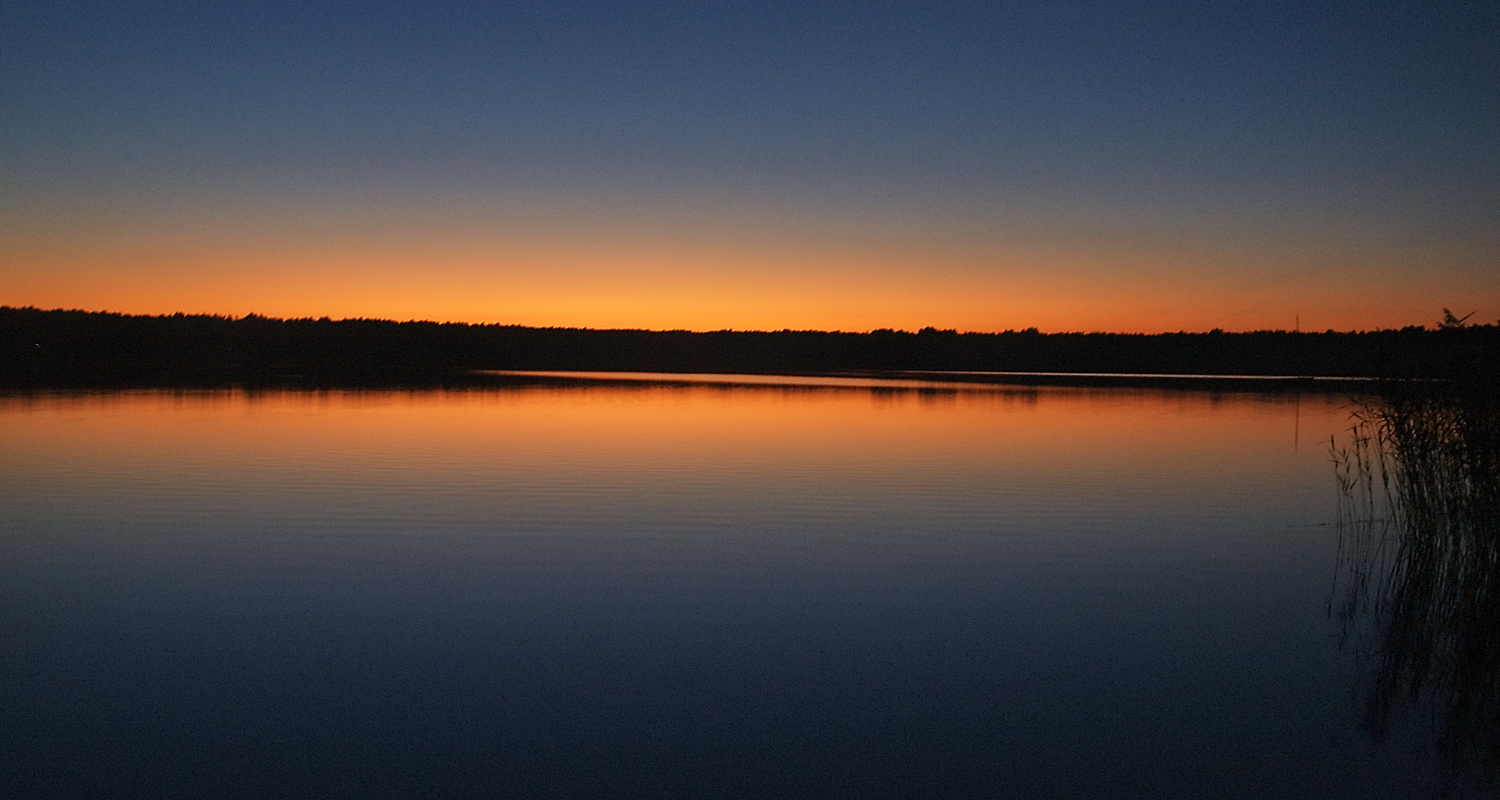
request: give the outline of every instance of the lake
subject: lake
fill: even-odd
[[[11,796],[324,797],[1422,797],[1479,792],[1439,757],[1425,725],[1409,724],[1376,741],[1361,723],[1369,659],[1332,609],[1340,567],[1339,497],[1328,441],[1350,427],[1348,395],[988,385],[866,379],[516,375],[479,388],[416,391],[133,391],[0,396],[0,782]]]

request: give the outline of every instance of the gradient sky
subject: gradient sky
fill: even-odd
[[[704,2],[86,2],[11,0],[0,6],[0,304],[124,311],[425,319],[593,327],[781,329],[1160,330],[1365,329],[1436,323],[1445,307],[1494,323],[1500,308],[1500,5],[1477,2]]]

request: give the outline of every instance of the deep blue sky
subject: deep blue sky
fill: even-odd
[[[1235,327],[1287,327],[1293,305],[1335,326],[1337,286],[1369,277],[1385,317],[1349,318],[1342,328],[1433,322],[1439,296],[1500,312],[1500,6],[1477,3],[442,3],[8,3],[0,9],[0,211],[16,223],[0,235],[0,268],[23,276],[6,304],[107,305],[108,294],[68,296],[64,285],[133,271],[165,292],[167,278],[124,250],[151,231],[234,252],[220,268],[204,253],[169,270],[200,311],[241,313],[234,286],[213,277],[277,271],[254,260],[278,258],[347,278],[371,258],[327,242],[401,227],[404,242],[432,238],[432,252],[370,267],[392,293],[433,273],[454,292],[482,276],[486,292],[528,281],[566,317],[569,293],[621,271],[641,271],[675,302],[715,307],[725,320],[683,319],[692,327],[794,327],[862,327],[857,302],[833,295],[868,253],[894,246],[908,258],[872,267],[871,280],[893,297],[923,286],[922,314],[943,315],[943,284],[956,287],[949,326],[1011,328],[1011,318],[975,316],[973,291],[991,291],[1019,327],[1029,306],[1054,327],[1188,328],[1202,323],[1120,295],[1117,286],[1183,287]],[[451,304],[454,314],[547,324],[672,324],[649,314],[595,314],[604,290],[572,318],[541,319],[517,302]],[[799,300],[741,317],[718,295],[734,282],[777,282]],[[573,255],[568,280],[537,283],[537,253],[580,238],[600,242],[592,256]],[[325,287],[315,293],[333,315],[433,316],[436,308],[370,308]],[[1046,311],[1072,298],[1101,317],[1098,325]],[[302,253],[254,251],[276,237],[319,242]],[[453,240],[468,242],[464,265],[445,272]],[[899,304],[874,291],[865,306],[900,316]],[[1401,304],[1421,287],[1424,317]],[[180,259],[181,245],[160,244],[158,260]],[[827,291],[828,322],[817,321],[818,293]],[[611,263],[610,242],[635,254]],[[840,278],[816,278],[821,257]],[[797,265],[757,268],[756,257]]]

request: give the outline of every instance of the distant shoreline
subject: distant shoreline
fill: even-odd
[[[1476,380],[1500,371],[1500,325],[1314,334],[1282,331],[1143,334],[1005,332],[963,333],[926,328],[915,333],[887,330],[858,333],[807,331],[709,332],[576,329],[371,320],[232,318],[202,315],[141,316],[0,306],[0,386],[11,388],[162,386],[417,386],[466,385],[496,380],[503,373],[600,373],[860,377],[931,382],[1082,386],[1144,386],[1315,391],[1366,385],[1372,380]]]
[[[784,386],[842,388],[884,388],[934,390],[1003,386],[1021,387],[1140,388],[1273,392],[1339,392],[1377,389],[1383,382],[1378,378],[1348,377],[1322,377],[1077,373],[910,371],[845,372],[822,374],[759,374],[511,370],[476,370],[472,374],[512,380],[555,383],[704,384],[734,386]]]

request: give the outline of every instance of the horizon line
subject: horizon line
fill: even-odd
[[[1279,329],[1262,329],[1235,331],[1216,328],[1205,331],[1163,331],[1154,333],[1094,330],[1041,331],[1035,326],[992,331],[945,329],[927,325],[915,331],[885,327],[861,331],[813,329],[733,329],[639,328],[621,327],[601,328],[561,325],[529,325],[514,323],[422,319],[412,318],[404,320],[376,317],[279,317],[250,312],[240,316],[208,312],[176,312],[156,314],[60,307],[48,309],[0,304],[0,311],[33,311],[41,313],[69,313],[154,319],[190,317],[239,321],[257,319],[279,322],[373,322],[395,324],[425,324],[473,327],[494,327],[605,332],[684,333],[696,334],[737,333],[756,334],[801,333],[868,335],[881,333],[911,335],[934,334],[961,335],[996,335],[1013,334],[1050,335],[1103,335],[1126,336],[1285,334],[1294,335],[1358,334],[1418,330],[1432,332],[1449,326],[1410,325],[1397,328],[1310,331]],[[1453,327],[1478,328],[1495,327],[1487,322]]]

